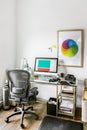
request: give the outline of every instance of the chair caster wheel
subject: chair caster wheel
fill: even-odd
[[[35,117],[35,120],[38,120],[39,118],[39,116]]]
[[[17,112],[17,108],[14,108],[14,112]]]
[[[9,123],[9,119],[7,117],[5,120],[6,123]]]
[[[22,125],[21,123],[21,127],[22,129],[25,128],[23,123]]]
[[[31,109],[33,112],[33,107]]]

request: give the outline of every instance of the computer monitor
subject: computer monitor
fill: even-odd
[[[58,58],[50,58],[40,57],[36,57],[35,60],[34,70],[34,74],[48,75],[57,75],[58,71]]]

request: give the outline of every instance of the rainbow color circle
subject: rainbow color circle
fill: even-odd
[[[75,41],[71,39],[66,39],[68,40],[64,40],[61,46],[61,51],[64,56],[69,57],[73,57],[77,54],[78,50],[78,46],[76,42]]]

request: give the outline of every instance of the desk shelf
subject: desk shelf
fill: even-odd
[[[74,84],[70,84],[69,82],[69,85],[67,81],[66,83],[64,82],[62,83],[59,84],[61,85],[57,85],[57,100],[56,113],[57,117],[59,115],[63,115],[72,116],[74,119],[75,115],[76,101],[76,85]]]
[[[76,101],[76,84],[72,84],[67,81],[64,80],[60,82],[47,82],[46,80],[46,83],[43,79],[42,81],[40,80],[36,80],[39,78],[34,78],[36,79],[30,82],[36,82],[34,83],[45,85],[43,84],[47,85],[46,84],[50,86],[52,86],[50,85],[56,86],[56,96],[55,94],[56,98],[56,104],[54,105],[55,104],[51,104],[48,102],[47,104],[48,110],[47,109],[49,115],[49,112],[51,115],[53,110],[53,113],[55,116],[62,115],[70,116],[74,118],[75,117]],[[53,109],[50,109],[51,106]]]

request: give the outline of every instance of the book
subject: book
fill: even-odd
[[[64,108],[73,109],[73,103],[71,101],[63,100],[62,101],[60,104],[60,107],[58,108]]]

